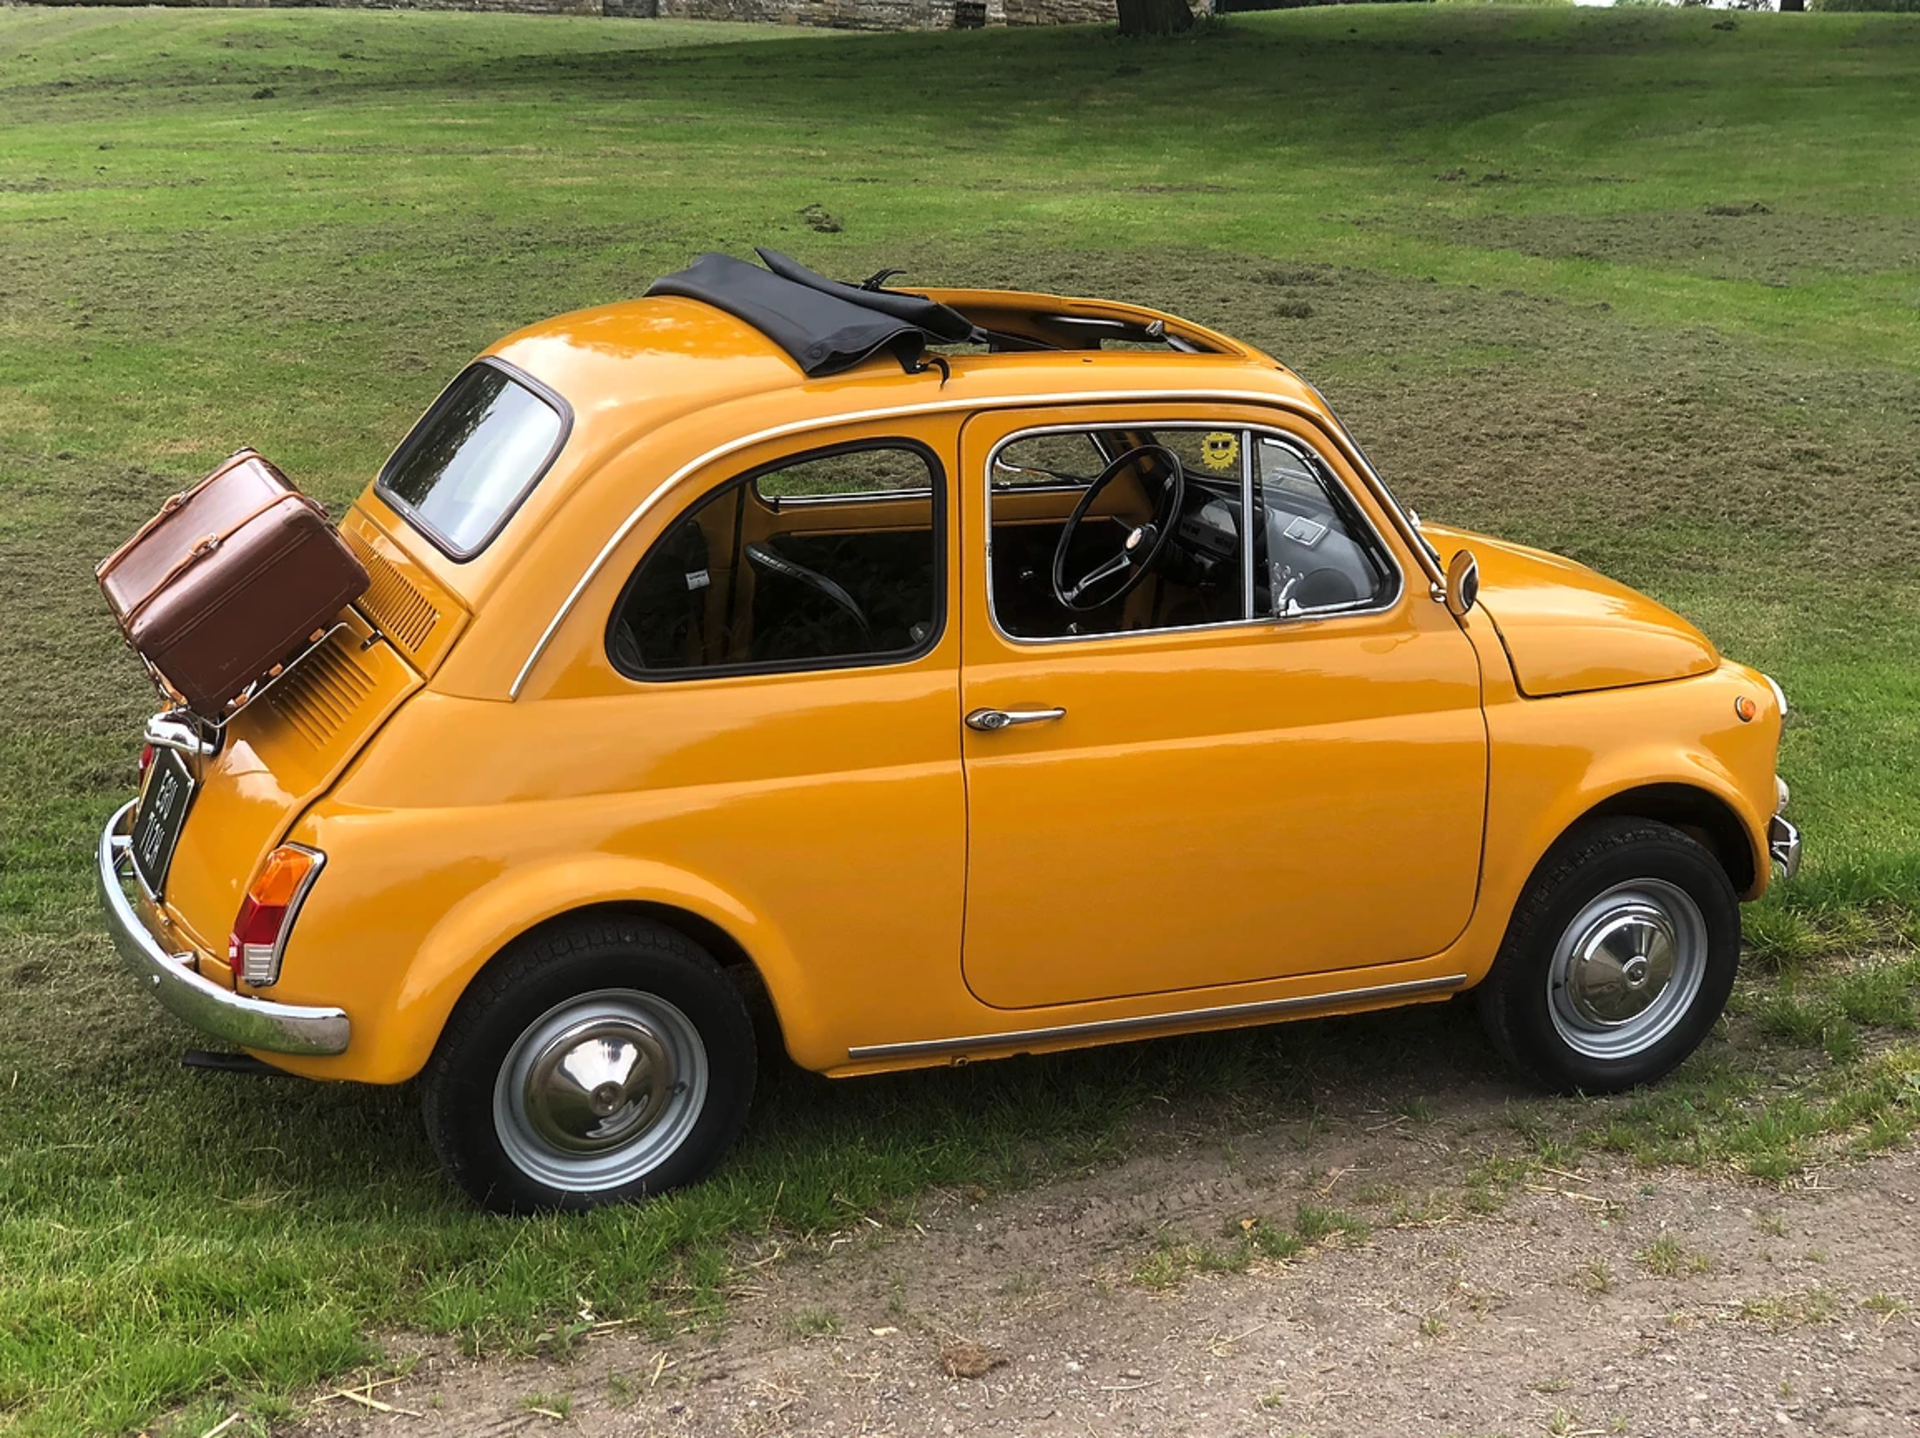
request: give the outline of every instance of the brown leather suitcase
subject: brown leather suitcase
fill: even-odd
[[[193,713],[216,722],[248,687],[294,657],[369,585],[369,576],[314,501],[299,493],[274,466],[252,450],[241,450],[192,488],[170,498],[160,512],[95,569],[102,590],[132,648]]]

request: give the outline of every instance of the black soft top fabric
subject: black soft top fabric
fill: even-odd
[[[684,297],[709,304],[756,328],[789,354],[809,378],[830,375],[850,368],[885,349],[911,369],[931,342],[957,343],[975,337],[975,326],[956,311],[922,296],[845,284],[815,273],[783,254],[761,249],[765,269],[720,253],[704,253],[688,268],[653,282],[646,294]]]

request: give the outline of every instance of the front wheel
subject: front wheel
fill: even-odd
[[[588,1208],[657,1194],[704,1178],[739,1136],[755,1084],[756,1050],[753,1026],[738,990],[709,955],[677,931],[642,919],[608,918],[563,922],[523,941],[477,979],[451,1016],[424,1078],[427,1131],[450,1176],[481,1205],[499,1212]]]
[[[1590,821],[1569,835],[1548,857],[1522,897],[1492,970],[1477,992],[1483,1021],[1494,1044],[1515,1066],[1559,1092],[1613,1093],[1657,1080],[1691,1055],[1723,1011],[1737,968],[1740,940],[1738,899],[1723,868],[1702,845],[1669,825],[1632,818]]]

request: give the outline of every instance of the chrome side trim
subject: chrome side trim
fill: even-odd
[[[109,932],[120,957],[163,1006],[200,1031],[247,1049],[284,1054],[329,1055],[345,1052],[350,1038],[350,1022],[343,1009],[284,1005],[247,997],[213,983],[194,970],[192,954],[167,952],[148,928],[123,889],[123,864],[130,868],[130,839],[124,831],[137,804],[134,800],[117,811],[102,832],[97,851],[97,880]]]
[[[1229,390],[1201,390],[1171,393],[1160,390],[1145,390],[960,398],[918,402],[800,420],[742,436],[707,451],[673,472],[633,509],[588,566],[541,633],[510,686],[507,698],[516,700],[539,659],[585,591],[643,518],[690,474],[722,458],[759,443],[800,433],[880,420],[963,410],[989,410],[1068,404],[1089,405],[1151,401],[1174,404],[1225,402],[1277,407],[1317,423],[1322,417],[1309,406],[1276,393]],[[1352,448],[1363,477],[1382,491],[1385,487],[1336,418],[1334,429]],[[1399,516],[1398,502],[1388,502],[1389,512]],[[1416,541],[1410,541],[1424,561],[1425,554]]]
[[[1771,691],[1783,719],[1790,713],[1786,696],[1782,688],[1776,680],[1770,675],[1762,674],[1762,677]]]
[[[1348,1004],[1455,990],[1466,984],[1466,975],[1451,975],[1327,993],[1163,1014],[1145,1015],[1087,1023],[982,1035],[851,1047],[848,1052],[850,1061],[936,1055],[1071,1038],[1089,1038],[1171,1026],[1186,1026],[1340,1007]]]

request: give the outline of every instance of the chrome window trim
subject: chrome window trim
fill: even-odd
[[[1248,531],[1241,546],[1241,579],[1243,590],[1243,619],[1248,622],[1255,620],[1256,575],[1253,546],[1251,542],[1251,520],[1255,510],[1254,499],[1255,467],[1252,428],[1241,428],[1240,435],[1241,483],[1242,514]]]
[[[1363,508],[1348,498],[1379,553],[1385,557],[1394,581],[1386,599],[1369,604],[1333,606],[1291,615],[1253,615],[1252,544],[1243,539],[1243,618],[1232,620],[1095,634],[1024,637],[1011,634],[998,619],[992,579],[992,471],[999,454],[1009,444],[1038,435],[1083,432],[1085,424],[1035,426],[1009,435],[996,442],[985,463],[987,517],[985,547],[987,608],[995,633],[1010,644],[1036,647],[1068,643],[1084,643],[1301,623],[1385,613],[1395,608],[1407,589],[1406,575],[1393,551]],[[1318,452],[1286,432],[1255,424],[1233,425],[1243,437],[1242,493],[1243,515],[1251,513],[1252,440],[1255,435],[1272,439],[1298,454],[1321,481],[1346,489]],[[1230,427],[1215,423],[1182,420],[1158,425],[1142,424],[1156,432],[1174,430],[1216,431]]]
[[[953,483],[943,456],[922,439],[896,434],[821,446],[742,471],[706,491],[681,511],[680,520],[687,520],[724,493],[737,487],[778,514],[779,503],[758,493],[759,478],[842,453],[887,449],[910,454],[926,466],[932,484],[905,497],[925,497],[930,507],[930,537],[937,582],[935,586],[936,622],[924,639],[907,648],[860,654],[691,666],[672,669],[630,671],[619,661],[611,642],[611,630],[624,611],[635,584],[666,535],[663,531],[638,561],[607,616],[605,655],[617,674],[636,684],[685,683],[799,673],[825,673],[839,670],[898,667],[919,662],[939,647],[947,634],[951,617],[949,601],[952,579],[948,540],[954,520],[951,503]],[[884,533],[915,532],[895,529]]]
[[[581,575],[540,634],[508,690],[508,699],[517,699],[536,664],[583,595],[639,523],[688,475],[729,455],[761,443],[811,431],[879,421],[967,410],[982,412],[1072,404],[1083,405],[1145,403],[1190,404],[1229,403],[1283,410],[1314,423],[1323,416],[1299,401],[1267,391],[1212,389],[1170,394],[1162,390],[1058,393],[1035,395],[952,398],[813,417],[753,432],[718,445],[678,468],[634,507]],[[1353,459],[1364,480],[1386,495],[1385,485],[1329,408],[1323,412],[1352,450]],[[1407,527],[1402,536],[1429,571],[1430,581],[1440,584],[1445,577],[1417,534]],[[1387,508],[1405,525],[1404,515],[1388,495]]]
[[[755,497],[778,512],[788,508],[811,508],[841,504],[902,499],[931,498],[935,491],[929,487],[901,490],[848,492],[840,494],[779,496],[761,493],[755,486]]]
[[[849,1061],[915,1057],[1121,1033],[1173,1025],[1188,1026],[1292,1012],[1339,1007],[1347,1004],[1457,990],[1467,984],[1464,973],[1331,992],[1204,1008],[997,1033],[849,1047]]]

